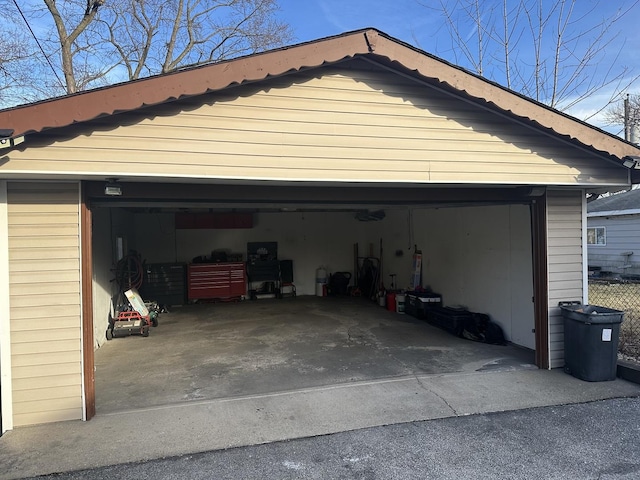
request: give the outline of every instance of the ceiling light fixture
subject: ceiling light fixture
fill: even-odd
[[[104,190],[105,195],[112,196],[122,196],[122,189],[121,185],[117,183],[118,179],[116,178],[107,179],[107,184],[106,182]]]

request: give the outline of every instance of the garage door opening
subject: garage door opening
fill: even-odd
[[[159,328],[151,330],[149,338],[131,337],[115,339],[96,353],[97,413],[179,402],[271,393],[288,389],[314,388],[335,383],[377,381],[409,375],[424,375],[490,368],[531,368],[535,346],[534,327],[532,238],[530,206],[525,203],[426,205],[371,204],[366,206],[306,204],[212,204],[206,208],[148,200],[143,204],[94,204],[93,209],[93,272],[94,336],[97,344],[104,346],[109,313],[113,314],[114,266],[122,253],[136,250],[147,265],[185,265],[222,252],[230,258],[246,260],[248,242],[277,242],[279,259],[292,260],[296,298],[245,300],[235,303],[212,303],[208,300],[189,301],[187,280],[184,304],[159,315]],[[317,297],[316,272],[320,266],[329,272],[354,272],[354,244],[362,256],[378,257],[382,243],[382,282],[389,289],[393,273],[398,288],[408,288],[411,277],[412,254],[417,245],[423,255],[422,286],[442,295],[443,304],[488,314],[501,327],[510,343],[507,347],[488,345],[457,338],[416,318],[387,311],[374,301],[350,297]],[[250,228],[208,228],[183,228],[184,213],[251,215]]]

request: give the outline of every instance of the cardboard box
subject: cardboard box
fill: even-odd
[[[126,296],[133,309],[143,317],[149,317],[149,311],[144,302],[142,298],[139,294],[136,289],[130,289],[125,292],[125,296]]]

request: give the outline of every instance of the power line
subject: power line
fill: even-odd
[[[17,0],[13,0],[14,4],[21,16],[39,48],[43,55],[63,89],[66,89],[65,85],[60,78],[56,70],[52,64],[31,27],[25,16],[22,11],[17,2]]]

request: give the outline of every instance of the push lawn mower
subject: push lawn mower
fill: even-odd
[[[149,336],[149,331],[151,326],[156,327],[158,323],[159,306],[155,302],[147,304],[143,302],[136,290],[132,289],[124,293],[129,301],[129,305],[121,307],[122,308],[117,314],[117,318],[110,317],[109,322],[109,326],[106,332],[106,339],[110,340],[115,337],[121,337],[133,335]]]
[[[110,340],[115,337],[121,337],[133,335],[149,336],[150,326],[156,327],[158,323],[158,315],[160,311],[157,302],[145,303],[142,299],[137,290],[142,284],[144,267],[139,254],[132,252],[118,261],[115,271],[115,280],[118,290],[116,302],[113,306],[114,315],[109,315],[109,325],[106,332],[106,339]]]
[[[107,330],[106,335],[107,341],[115,337],[121,337],[133,335],[141,335],[145,337],[149,336],[150,321],[148,316],[143,316],[135,311],[123,311],[118,313],[117,319],[110,319],[110,324]]]

